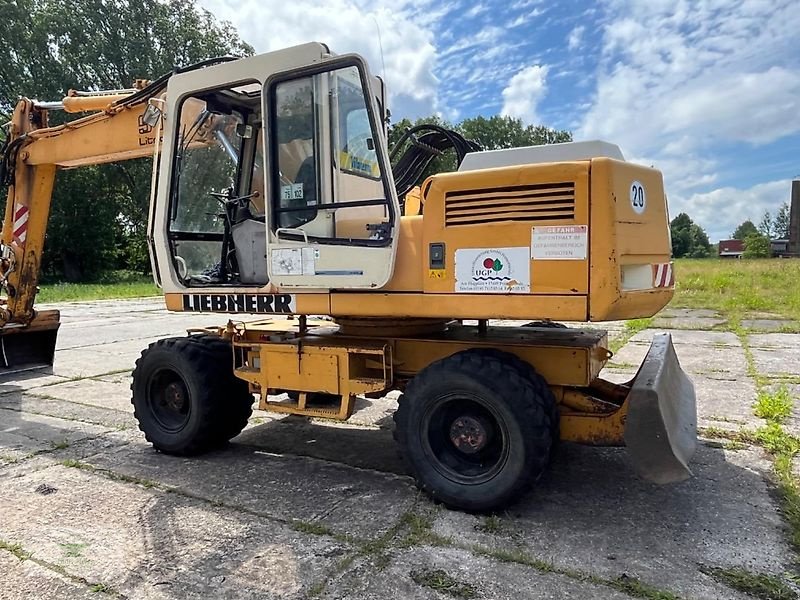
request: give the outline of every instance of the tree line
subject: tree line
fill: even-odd
[[[19,97],[58,101],[70,90],[128,89],[137,78],[153,78],[207,58],[226,55],[249,55],[254,52],[229,23],[217,21],[212,14],[198,7],[194,0],[78,0],[67,3],[56,0],[0,0],[0,40],[0,125],[8,120]],[[56,180],[41,272],[46,277],[79,281],[92,280],[105,270],[126,269],[143,272],[150,271],[146,245],[147,210],[150,188],[151,159],[139,160],[59,171]],[[49,123],[56,125],[67,120],[66,115],[51,110]],[[4,204],[7,190],[0,189]]]
[[[790,208],[788,202],[784,202],[773,216],[770,211],[766,210],[759,224],[755,225],[751,220],[744,220],[731,234],[729,239],[740,240],[744,242],[744,257],[749,258],[769,257],[771,253],[770,241],[774,239],[785,239],[789,238],[790,214]],[[710,243],[706,232],[685,213],[681,213],[670,222],[670,229],[672,241],[672,253],[675,258],[701,258],[716,256],[716,251]]]

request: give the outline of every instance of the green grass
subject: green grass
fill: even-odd
[[[676,294],[670,306],[680,308],[701,308],[721,311],[734,320],[740,320],[747,312],[762,312],[773,313],[788,319],[800,320],[800,259],[755,259],[751,260],[693,259],[677,259],[676,264]]]
[[[95,282],[87,283],[45,282],[40,285],[40,290],[36,298],[37,303],[96,300],[156,296],[161,295],[161,291],[153,282],[151,277],[139,274],[122,271],[116,271],[105,274]]]
[[[427,587],[435,591],[444,593],[453,597],[469,599],[477,597],[477,592],[474,586],[467,583],[460,582],[441,569],[435,570],[423,569],[418,571],[412,571],[410,574],[411,578],[419,585]]]
[[[633,319],[626,321],[624,330],[622,335],[612,340],[609,345],[610,350],[614,355],[636,334],[652,326],[653,318],[647,318]]]
[[[741,568],[729,568],[700,566],[701,572],[734,589],[761,600],[796,600],[797,594],[780,578],[773,575],[758,573],[753,573]]]
[[[0,550],[3,550],[9,552],[22,562],[30,558],[33,555],[29,552],[25,551],[21,544],[9,542],[4,540],[0,539]]]
[[[754,412],[757,417],[780,423],[790,416],[793,402],[791,395],[785,385],[781,385],[776,391],[771,392],[764,390],[759,390]]]
[[[65,557],[74,558],[81,557],[84,550],[88,544],[79,542],[74,543],[63,543],[59,544],[63,551]]]

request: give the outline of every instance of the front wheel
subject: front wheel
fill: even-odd
[[[475,349],[457,353],[432,364],[420,372],[408,385],[395,414],[395,436],[410,465],[418,487],[434,499],[452,507],[472,511],[484,511],[498,508],[512,501],[538,479],[546,467],[553,441],[551,417],[555,400],[544,379],[530,369],[523,369],[519,360],[499,351]]]
[[[132,402],[136,419],[147,440],[157,449],[168,454],[185,455],[198,454],[221,445],[240,433],[245,426],[252,411],[253,396],[249,392],[247,383],[235,377],[230,343],[216,336],[203,336],[160,339],[142,352],[133,373]]]

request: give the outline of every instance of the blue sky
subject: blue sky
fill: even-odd
[[[789,196],[791,179],[800,177],[800,12],[797,1],[737,0],[605,0],[597,2],[418,0],[344,0],[275,2],[271,0],[199,0],[220,19],[230,20],[259,52],[313,40],[325,42],[337,53],[358,52],[365,56],[376,73],[384,73],[391,95],[390,107],[396,119],[437,113],[452,121],[479,115],[509,114],[530,123],[571,130],[576,139],[600,139],[619,144],[628,160],[655,166],[663,171],[672,215],[685,211],[706,229],[712,241],[727,237],[747,217],[758,222],[766,209],[774,213]]]

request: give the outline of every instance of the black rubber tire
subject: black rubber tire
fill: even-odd
[[[395,438],[411,468],[417,486],[434,500],[453,508],[476,512],[495,510],[513,501],[539,479],[548,464],[552,441],[551,412],[555,402],[551,391],[541,376],[531,377],[521,360],[514,361],[508,354],[495,350],[474,349],[457,353],[433,363],[418,373],[408,384],[395,413]],[[428,424],[447,406],[457,406],[476,405],[490,414],[501,434],[502,454],[491,471],[476,477],[447,474],[449,467],[434,454],[432,435],[439,437]]]
[[[245,427],[252,412],[253,397],[246,382],[233,375],[233,361],[230,343],[217,336],[203,335],[158,340],[145,349],[136,363],[131,387],[135,418],[146,439],[157,449],[165,453],[184,456],[199,454],[222,445],[240,433]],[[161,380],[170,378],[183,392],[181,411],[185,410],[186,415],[165,413],[158,406],[158,393],[154,388]],[[164,421],[175,416],[173,427]]]
[[[494,355],[500,360],[506,361],[510,363],[522,373],[524,373],[535,386],[539,386],[541,381],[547,385],[541,375],[536,371],[534,367],[514,354],[496,349],[483,349],[482,352],[488,353]],[[560,412],[557,404],[548,385],[548,391],[552,400],[549,413],[551,426],[551,433],[553,440],[553,446],[557,445],[560,440]]]

